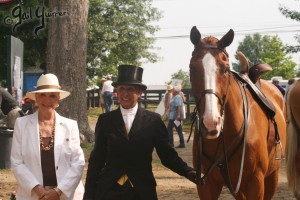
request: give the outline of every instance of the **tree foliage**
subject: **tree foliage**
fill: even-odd
[[[295,68],[297,63],[293,62],[291,56],[287,55],[285,48],[282,42],[278,36],[267,36],[269,35],[261,36],[258,32],[253,35],[247,35],[241,43],[240,41],[237,51],[243,52],[247,56],[249,60],[252,65],[260,63],[267,63],[272,67],[272,71],[263,75],[263,79],[269,79],[274,76],[281,76],[286,79],[293,77],[297,74]],[[233,63],[233,68],[235,71],[239,71],[239,63]]]
[[[97,76],[101,77],[108,74],[117,74],[117,66],[120,64],[131,64],[140,65],[144,62],[155,62],[160,59],[156,54],[150,51],[156,47],[153,46],[154,40],[152,36],[159,28],[149,23],[161,19],[161,14],[157,9],[152,7],[151,0],[90,0],[88,19],[88,33],[87,73],[89,80]],[[33,30],[39,21],[37,20],[30,20],[30,22],[26,23],[19,27],[17,33],[13,33],[10,26],[4,26],[1,23],[0,36],[0,46],[2,50],[6,48],[6,39],[9,35],[13,35],[24,41],[24,68],[33,67],[39,67],[46,61],[46,56],[47,30],[40,32],[38,36],[33,34]],[[28,0],[22,6],[25,10],[29,8],[34,8],[40,5],[42,1],[34,0]],[[0,9],[0,16],[2,22],[3,18],[11,13],[11,8],[16,5],[11,5]],[[7,67],[2,64],[0,69],[1,71],[0,75],[1,79],[6,79],[1,75],[6,74]],[[6,54],[1,52],[0,57],[0,63],[6,63]],[[48,10],[48,1],[46,1],[45,5]]]
[[[19,4],[21,3],[4,6],[6,7],[1,7],[0,14],[0,47],[1,51],[0,58],[0,80],[7,80],[7,38],[11,35],[20,39],[24,44],[24,58],[23,63],[24,71],[29,68],[36,67],[41,67],[45,63],[46,51],[46,41],[47,29],[40,31],[38,35],[35,35],[33,30],[40,23],[39,19],[35,18],[28,20],[22,20],[22,24],[20,18],[12,16],[13,9],[20,5],[20,12],[15,11],[15,15],[19,13],[27,13],[30,7],[34,13],[35,8],[39,6],[44,6],[37,0],[29,0],[23,4]],[[13,20],[11,24],[8,24],[5,20],[6,16]],[[13,28],[17,23],[20,23],[14,31]]]
[[[293,10],[284,6],[280,6],[279,9],[282,14],[287,18],[298,21],[299,23],[300,19],[300,12],[295,10]],[[300,50],[300,45],[292,46],[288,45],[286,48],[288,52],[295,53],[299,52]],[[300,44],[300,35],[298,34],[296,34],[295,37],[296,41]]]
[[[87,59],[88,65],[88,76],[91,78],[96,75],[100,77],[107,74],[117,74],[117,66],[120,64],[130,64],[141,65],[143,61],[155,62],[159,59],[157,55],[149,51],[154,48],[154,38],[147,37],[154,34],[158,29],[158,27],[151,25],[150,22],[160,19],[161,15],[157,9],[151,7],[151,0],[90,0],[90,4],[88,20],[88,55]]]

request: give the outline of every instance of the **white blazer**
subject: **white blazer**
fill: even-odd
[[[38,197],[32,190],[35,186],[39,184],[43,185],[43,179],[41,166],[40,147],[38,119],[38,112],[17,119],[14,130],[11,153],[11,169],[18,183],[17,199],[26,200],[38,200]],[[55,125],[55,141],[54,150],[55,164],[58,188],[63,192],[60,199],[67,200],[82,200],[84,191],[84,188],[81,180],[85,163],[84,155],[80,146],[80,142],[78,126],[76,121],[61,116],[57,113],[55,113],[56,120]]]

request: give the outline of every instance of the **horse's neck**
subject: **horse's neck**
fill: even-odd
[[[226,105],[225,103],[224,120],[224,127],[227,128],[225,127],[232,129],[232,131],[238,131],[241,127],[245,117],[244,112],[243,97],[241,91],[242,93],[243,88],[241,85],[240,88],[238,84],[236,81],[233,77],[231,77],[230,84],[228,91]]]

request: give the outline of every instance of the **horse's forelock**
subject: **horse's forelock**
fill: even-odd
[[[208,36],[208,37],[203,38],[201,41],[202,44],[217,45],[217,44],[219,40],[216,38],[212,36]]]

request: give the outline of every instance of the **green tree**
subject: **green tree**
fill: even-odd
[[[279,9],[282,14],[287,18],[298,21],[299,23],[300,21],[300,12],[295,10],[293,10],[284,6],[280,6]],[[289,45],[286,47],[288,52],[295,53],[299,52],[300,50],[300,45],[292,46]],[[300,35],[296,33],[295,38],[299,45],[300,43]]]
[[[150,22],[155,21],[161,18],[161,13],[155,8],[151,8],[151,0],[129,0],[125,1],[119,0],[90,0],[90,5],[88,19],[88,56],[87,54],[88,69],[87,73],[90,78],[96,75],[101,76],[108,74],[112,74],[116,75],[117,71],[117,66],[120,64],[130,64],[141,65],[144,61],[155,62],[160,58],[155,54],[149,51],[154,48],[154,38],[149,36],[153,35],[159,28],[150,24]]]
[[[191,88],[191,86],[189,72],[186,72],[181,69],[179,71],[171,75],[171,79],[178,79],[183,81],[182,84],[183,88]],[[170,81],[167,83],[169,84],[172,82]]]
[[[28,12],[29,8],[34,12],[38,6],[44,6],[37,0],[29,0],[21,4],[19,3],[5,6],[0,8],[0,47],[1,51],[0,58],[0,80],[6,80],[7,78],[7,48],[7,38],[11,35],[18,38],[24,42],[24,67],[23,71],[29,68],[35,67],[39,68],[45,63],[46,53],[46,41],[47,29],[40,31],[38,35],[35,35],[34,28],[41,23],[39,19],[35,18],[28,20],[24,20],[27,22],[20,22],[20,18],[16,17],[12,17],[13,8],[19,10],[15,10],[15,14],[20,11],[24,12]],[[12,24],[8,24],[4,19],[7,17],[10,17]],[[17,23],[21,24],[17,26],[15,30],[12,29]]]
[[[295,67],[296,67],[296,63],[292,61],[292,57],[287,55],[285,48],[282,42],[278,36],[267,36],[269,35],[261,36],[258,32],[253,35],[247,35],[241,43],[240,41],[237,51],[241,51],[247,56],[249,60],[252,65],[264,62],[264,63],[268,63],[272,67],[272,71],[263,75],[263,79],[269,79],[274,76],[282,76],[285,80],[295,76],[296,72]],[[239,71],[239,63],[233,63],[233,68],[235,71]]]
[[[161,19],[161,14],[157,9],[152,7],[151,0],[90,0],[88,19],[88,41],[87,45],[88,49],[87,56],[87,78],[91,79],[96,75],[100,77],[109,74],[117,75],[117,66],[120,64],[133,64],[140,65],[145,62],[157,62],[160,58],[150,50],[155,48],[153,45],[155,38],[151,37],[159,28],[149,23]],[[14,35],[11,30],[11,26],[5,26],[1,23],[0,36],[0,49],[5,49],[6,45],[6,38],[11,34],[17,37],[23,41],[25,50],[24,53],[24,68],[31,67],[40,67],[41,64],[45,63],[46,57],[47,30],[40,32],[37,37],[33,34],[33,30],[39,21],[37,20],[31,20],[30,23],[27,23],[18,28],[18,32]],[[8,67],[2,64],[7,62],[5,53],[0,53],[0,69],[2,73],[0,73],[1,79],[3,74],[8,74],[4,70]],[[41,4],[39,0],[28,0],[22,6],[25,10],[29,8],[34,8]],[[11,13],[12,5],[0,10],[0,18],[3,24],[3,18]],[[48,1],[45,1],[46,10],[48,8]]]

